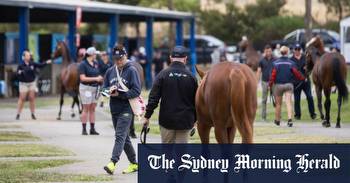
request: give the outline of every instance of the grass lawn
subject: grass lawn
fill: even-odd
[[[0,131],[0,141],[35,141],[40,140],[40,138],[33,136],[30,132],[10,131]]]
[[[43,160],[41,161],[6,161],[0,162],[0,182],[18,183],[27,182],[75,182],[80,181],[78,182],[88,181],[92,182],[109,181],[113,180],[111,176],[103,175],[93,176],[89,175],[71,174],[63,174],[55,173],[41,172],[40,169],[60,166],[77,162],[73,160]]]
[[[42,144],[0,144],[0,157],[38,157],[59,156],[65,156],[74,155],[73,153],[61,148],[55,146]]]
[[[0,129],[10,129],[21,128],[21,126],[19,125],[0,125]]]
[[[314,99],[315,109],[315,111],[317,114],[318,119],[314,120],[311,119],[309,115],[307,100],[302,98],[301,103],[301,114],[302,112],[301,121],[309,122],[312,121],[321,121],[320,118],[319,112],[317,106],[317,101],[316,96],[313,95]],[[337,98],[338,94],[337,93],[333,94],[332,92],[331,97],[331,108],[330,112],[331,118],[331,122],[336,122],[338,106],[337,105]],[[348,123],[350,122],[350,104],[348,101],[347,103],[342,103],[341,122]],[[267,120],[269,121],[273,121],[274,119],[275,110],[272,104],[273,103],[268,103],[267,106]],[[285,103],[282,106],[282,120],[287,121],[287,112],[286,108]],[[261,107],[259,102],[258,109],[256,115],[256,119],[257,121],[261,121]],[[325,99],[324,95],[323,97],[322,96],[323,100]],[[302,93],[302,96],[304,96],[304,93]],[[325,113],[325,111],[323,108],[323,112]],[[270,100],[270,97],[267,99]],[[257,93],[261,93],[260,91]],[[293,109],[294,111],[294,107],[293,105]],[[324,104],[323,102],[322,105]]]

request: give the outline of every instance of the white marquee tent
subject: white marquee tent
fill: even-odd
[[[350,64],[350,17],[348,17],[344,19],[340,22],[340,40],[341,52],[344,56],[348,64],[349,62]]]

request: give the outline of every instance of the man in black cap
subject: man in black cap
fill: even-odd
[[[118,45],[113,48],[113,58],[115,65],[107,70],[104,79],[104,88],[109,88],[110,96],[110,109],[112,117],[113,126],[115,130],[115,140],[111,160],[104,168],[107,173],[113,174],[116,168],[116,164],[119,160],[123,149],[130,163],[128,167],[122,173],[130,173],[134,172],[138,170],[138,165],[136,159],[136,154],[133,146],[129,136],[129,129],[134,115],[131,106],[128,100],[139,96],[141,92],[141,84],[140,77],[138,73],[136,68],[127,60],[127,54],[125,49],[123,45]],[[121,85],[125,85],[129,90],[125,91]]]
[[[308,81],[302,81],[294,82],[294,106],[295,116],[294,114],[295,119],[300,120],[301,116],[300,102],[301,98],[301,91],[304,91],[305,94],[307,99],[310,116],[313,119],[317,118],[316,117],[314,106],[314,103],[311,90],[311,83],[309,79],[306,80]],[[306,69],[305,71],[306,63],[305,57],[302,53],[302,49],[300,44],[296,44],[294,47],[293,57],[292,55],[291,60],[294,61],[297,67],[298,71],[302,73],[305,77],[306,75]]]
[[[187,57],[185,48],[181,46],[176,46],[173,51],[170,57],[171,63],[169,67],[158,74],[155,80],[150,93],[148,103],[146,107],[146,113],[144,117],[144,125],[149,126],[149,120],[155,109],[158,105],[160,99],[159,121],[162,143],[187,143],[188,141],[190,132],[193,127],[196,120],[195,103],[195,96],[198,85],[196,79],[186,67]]]

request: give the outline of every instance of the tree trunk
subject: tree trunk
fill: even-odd
[[[340,1],[338,1],[338,7],[339,15],[338,19],[339,17],[339,22],[343,19],[343,15],[342,17],[343,13],[343,9],[342,5]]]
[[[306,42],[310,40],[312,36],[312,16],[311,11],[312,7],[311,0],[305,0],[305,16],[304,20],[305,28],[305,36]]]

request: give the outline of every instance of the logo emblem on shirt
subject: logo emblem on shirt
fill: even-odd
[[[172,73],[172,71],[169,75],[169,77],[175,77],[173,76],[178,77],[187,77],[188,75],[187,74],[177,73]]]
[[[34,65],[30,66],[31,70],[34,70],[34,66],[32,66]]]

